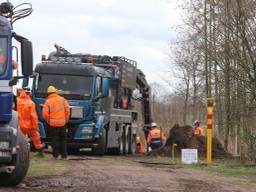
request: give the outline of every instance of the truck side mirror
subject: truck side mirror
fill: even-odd
[[[105,77],[102,78],[102,82],[101,86],[102,84],[101,89],[102,89],[101,92],[102,92],[101,96],[104,97],[108,97],[109,93],[109,79]]]
[[[26,76],[32,75],[33,71],[33,52],[32,45],[31,41],[30,41],[26,39],[22,39],[21,42],[21,52],[22,68],[22,73],[25,77]]]

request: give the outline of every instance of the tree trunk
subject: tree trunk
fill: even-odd
[[[226,117],[226,127],[225,132],[224,147],[227,151],[228,148],[229,140],[230,129],[231,123],[231,110],[230,91],[230,76],[231,72],[230,65],[230,51],[229,40],[230,36],[229,21],[230,12],[229,5],[229,0],[225,0],[225,67],[224,71],[225,75],[225,105],[226,111],[225,109]]]

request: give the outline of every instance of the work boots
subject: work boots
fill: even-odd
[[[44,149],[46,145],[44,144],[46,143],[42,143],[42,145],[40,149],[38,149],[38,156],[40,157],[44,157]]]
[[[44,149],[42,147],[39,151],[39,155],[40,157],[44,157]]]

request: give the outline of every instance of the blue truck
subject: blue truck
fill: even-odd
[[[32,97],[36,104],[37,111],[39,115],[39,128],[42,139],[46,144],[51,144],[51,130],[42,117],[42,107],[47,96],[47,89],[50,84],[58,89],[58,93],[67,99],[71,108],[71,114],[70,119],[67,125],[67,138],[68,152],[76,152],[83,148],[91,148],[94,155],[102,155],[108,152],[122,155],[135,153],[136,147],[136,135],[138,132],[140,118],[141,120],[140,125],[147,126],[151,124],[150,95],[150,89],[143,73],[138,69],[135,61],[122,57],[114,56],[112,57],[108,56],[85,54],[72,54],[60,46],[55,45],[57,50],[48,55],[48,59],[44,56],[41,63],[36,65],[33,80]],[[141,103],[139,109],[135,107],[134,101]]]
[[[24,136],[20,132],[18,128],[18,120],[17,113],[13,109],[13,87],[17,82],[20,79],[27,77],[33,73],[33,63],[32,44],[28,39],[16,34],[13,30],[13,23],[17,20],[25,17],[31,14],[32,10],[31,4],[22,4],[15,7],[9,2],[0,3],[0,186],[14,186],[20,183],[26,174],[29,166],[29,144]],[[12,44],[13,38],[20,43],[21,47],[22,72],[23,76],[13,76],[13,67],[12,52],[17,49]]]

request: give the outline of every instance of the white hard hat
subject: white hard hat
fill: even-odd
[[[193,124],[195,127],[195,125],[199,125],[200,124],[199,120],[195,120]]]
[[[154,121],[151,125],[152,127],[156,127],[157,125]]]

